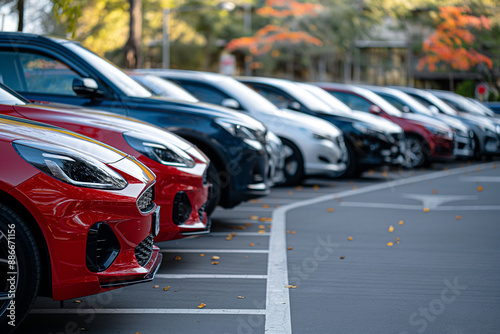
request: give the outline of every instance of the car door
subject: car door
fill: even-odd
[[[59,54],[55,54],[50,51],[44,51],[37,48],[22,47],[16,50],[0,49],[0,81],[30,100],[63,103],[101,109],[125,114],[126,112],[120,99],[114,96],[107,87],[83,67]],[[73,79],[93,78],[97,83],[99,90],[103,92],[102,97],[94,98],[79,96],[73,91]]]

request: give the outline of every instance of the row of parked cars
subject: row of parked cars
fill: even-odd
[[[97,293],[140,282],[152,280],[161,262],[161,253],[154,243],[210,232],[210,216],[216,207],[232,208],[243,201],[267,195],[273,185],[296,185],[308,176],[353,177],[374,166],[395,165],[413,168],[434,160],[490,156],[499,153],[500,124],[484,106],[447,92],[425,91],[400,87],[388,88],[317,83],[308,84],[276,79],[249,77],[234,78],[211,73],[167,70],[139,70],[127,73],[74,42],[24,33],[0,33],[0,151],[3,156],[0,165],[0,299],[1,333],[9,332],[22,321],[38,295],[64,300]]]

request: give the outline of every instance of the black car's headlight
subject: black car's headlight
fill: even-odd
[[[367,124],[355,122],[352,125],[355,129],[366,135],[377,137],[381,137],[385,140],[387,136],[386,133],[376,130],[374,128]]]
[[[21,157],[36,168],[49,175],[63,182],[80,187],[114,190],[124,189],[128,184],[126,180],[120,175],[100,161],[91,157],[85,156],[65,148],[48,144],[22,140],[13,142],[13,146]]]
[[[219,118],[215,120],[216,123],[232,135],[241,139],[246,143],[251,146],[257,150],[262,150],[262,145],[259,139],[260,139],[265,135],[257,131],[239,123],[228,119],[223,119]]]
[[[192,168],[196,164],[192,157],[176,145],[165,142],[160,142],[136,132],[127,132],[122,135],[127,142],[127,143],[137,151],[151,159],[162,164],[171,166]]]

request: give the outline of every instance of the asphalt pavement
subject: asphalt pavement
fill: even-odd
[[[38,298],[19,333],[140,333],[144,334],[177,333],[494,333],[500,333],[500,162],[435,164],[431,168],[410,171],[382,170],[365,172],[361,179],[349,180],[312,179],[299,187],[273,189],[270,196],[243,204],[232,210],[215,210],[211,235],[157,244],[163,249],[164,261],[154,281],[108,292],[103,294],[65,301],[63,307],[47,298]]]

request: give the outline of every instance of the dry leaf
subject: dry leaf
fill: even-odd
[[[74,303],[82,303],[82,300],[74,300]]]
[[[154,285],[153,288],[157,289],[158,287],[159,289],[159,285]]]
[[[263,217],[258,220],[262,222],[268,221],[267,220],[267,218]]]
[[[268,225],[267,228],[270,229],[271,229],[271,225]]]
[[[459,220],[463,219],[462,218],[462,216],[458,215],[456,215],[456,219]]]
[[[265,225],[259,225],[258,228],[261,229],[265,229]]]
[[[396,241],[400,241],[400,238],[398,237],[396,237]]]
[[[334,212],[334,208],[331,207],[327,209],[327,212]]]
[[[341,255],[340,259],[344,259],[346,257],[342,256]]]
[[[259,218],[259,217],[255,215],[251,215],[250,218],[252,220],[258,220]]]
[[[168,291],[170,287],[171,286],[168,286],[163,288],[164,291]]]
[[[294,285],[287,285],[284,287],[289,288],[293,288],[294,289],[298,287]]]
[[[301,186],[297,186],[296,185],[295,190],[300,191],[304,188]]]
[[[247,297],[241,296],[237,296],[238,299],[244,299]]]
[[[212,261],[211,264],[214,265],[218,265],[219,263],[219,261]]]
[[[350,235],[348,238],[349,241],[352,241],[353,239]]]
[[[258,201],[256,199],[252,199],[248,202],[252,203],[256,203]]]
[[[254,225],[251,223],[247,223],[244,225],[249,226],[247,227]]]
[[[433,194],[437,194],[437,190],[435,189],[433,189],[432,192]]]
[[[268,222],[272,222],[272,218],[267,218],[266,222],[267,221]]]
[[[206,304],[202,303],[198,306],[196,306],[200,309],[207,307],[206,306]]]
[[[389,232],[393,232],[394,230],[394,229],[393,225],[390,225],[388,231]]]
[[[483,191],[483,187],[482,186],[478,186],[477,190],[478,192],[482,192]]]
[[[311,188],[313,188],[314,191],[315,189],[315,191],[319,189],[319,185],[315,185]]]
[[[178,261],[182,259],[181,258],[180,256],[176,256],[175,255],[174,260]]]
[[[214,256],[216,255],[212,256],[212,260],[218,260],[221,258],[218,256]]]
[[[259,230],[258,232],[259,234],[263,234],[267,232],[264,230]]]
[[[387,171],[383,171],[382,174],[383,177],[386,178],[387,178],[388,174]]]
[[[256,245],[254,243],[250,243],[251,248],[252,247]]]
[[[240,225],[236,227],[236,229],[245,230],[246,228],[246,226],[242,225]]]
[[[293,231],[290,233],[295,234],[296,234],[296,231]]]
[[[203,257],[206,255],[202,253],[201,252],[200,256]]]
[[[389,242],[388,241],[387,246],[391,247],[389,246],[393,246],[393,242]]]
[[[173,290],[174,292],[178,292],[180,290]]]
[[[228,234],[226,238],[225,239],[229,241],[232,240],[233,236],[232,234]]]
[[[287,250],[292,250],[294,248],[292,247],[288,247]]]
[[[291,231],[289,230],[286,231],[287,234],[291,234]]]
[[[423,210],[423,212],[428,212],[431,210],[427,207],[426,206]]]
[[[401,219],[399,222],[399,225],[403,225],[404,223],[403,219],[402,221]]]
[[[264,204],[263,207],[264,208],[269,208],[269,205],[268,204]]]

